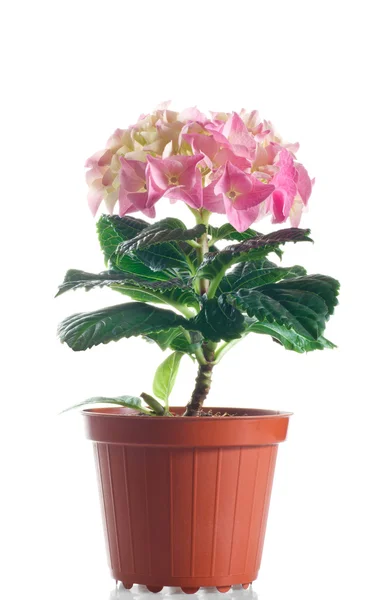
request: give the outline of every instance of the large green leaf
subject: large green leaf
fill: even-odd
[[[200,312],[193,321],[198,330],[203,334],[206,339],[216,342],[222,340],[229,341],[240,337],[244,329],[244,317],[239,310],[229,304],[224,296],[207,300],[204,301],[202,308]]]
[[[199,309],[199,302],[196,295],[191,286],[186,283],[180,278],[156,281],[152,279],[147,279],[131,274],[125,273],[119,270],[109,270],[98,274],[94,274],[72,269],[68,271],[64,279],[64,283],[59,286],[59,290],[57,296],[67,291],[82,288],[89,290],[96,287],[102,287],[106,286],[112,289],[129,296],[136,301],[169,304],[177,307],[182,305]]]
[[[271,248],[262,248],[257,250],[245,253],[234,253],[221,251],[217,252],[210,252],[206,254],[196,273],[196,277],[212,280],[218,277],[224,276],[225,272],[233,265],[242,262],[256,260],[260,260],[271,252]]]
[[[166,280],[174,277],[174,274],[166,269],[164,271],[158,270],[156,272],[148,266],[148,255],[142,257],[139,253],[117,257],[117,249],[121,243],[134,237],[144,229],[151,225],[143,220],[127,216],[123,217],[119,217],[116,215],[103,215],[97,223],[97,227],[100,244],[103,251],[106,263],[113,267],[125,272],[136,275],[144,279],[155,280]]]
[[[65,319],[59,326],[58,333],[60,340],[76,351],[82,351],[97,345],[119,340],[126,337],[136,336],[169,329],[175,327],[188,325],[188,321],[174,312],[142,303],[134,302],[109,307],[88,313],[75,314]]]
[[[61,412],[63,413],[76,408],[82,407],[86,405],[103,404],[110,404],[124,407],[133,409],[146,414],[152,414],[149,410],[143,406],[143,402],[141,398],[137,397],[129,396],[119,396],[114,398],[106,397],[93,397],[87,400],[70,407]]]
[[[130,257],[137,258],[145,265],[153,271],[154,271],[157,278],[157,273],[169,269],[180,269],[184,271],[190,271],[190,266],[185,255],[177,245],[172,243],[159,243],[159,244],[151,246],[143,250],[138,250],[130,252],[126,254],[118,254],[116,260],[116,264],[120,269],[125,263],[125,259]]]
[[[236,265],[233,270],[226,274],[221,281],[218,291],[218,295],[227,292],[245,288],[253,288],[268,284],[277,282],[281,280],[306,275],[306,270],[302,267],[297,265],[290,267],[280,267],[274,263],[265,258],[261,260],[252,262],[250,261]]]
[[[59,285],[59,289],[57,296],[61,295],[67,291],[82,288],[89,290],[96,287],[110,287],[127,286],[131,285],[157,292],[163,292],[171,290],[175,288],[187,289],[187,285],[180,279],[176,278],[157,281],[144,279],[132,274],[128,274],[118,270],[109,270],[96,274],[74,269],[71,269],[66,273],[63,284]]]
[[[243,232],[238,232],[230,223],[226,223],[221,226],[217,228],[209,225],[208,232],[211,238],[214,243],[222,239],[236,241],[243,241],[250,238],[254,238],[263,234],[261,234],[252,229],[248,229]]]
[[[199,309],[199,302],[195,293],[191,288],[176,287],[162,291],[158,290],[152,291],[148,289],[142,289],[126,285],[128,286],[117,286],[119,287],[110,286],[114,289],[138,302],[150,302],[156,304],[167,304],[179,309],[183,306],[197,310]]]
[[[264,235],[257,234],[257,236],[252,238],[247,239],[239,243],[239,244],[227,246],[223,251],[239,253],[245,252],[252,249],[256,249],[264,247],[284,244],[288,242],[292,242],[294,243],[302,241],[308,241],[312,242],[313,241],[310,237],[309,239],[310,229],[292,228],[286,228]]]
[[[102,215],[97,224],[97,228],[99,240],[106,261],[109,261],[116,252],[117,247],[123,242],[133,238],[144,229],[150,226],[148,222],[128,216],[120,217],[116,215]]]
[[[333,314],[335,307],[338,303],[337,297],[339,292],[340,284],[337,280],[331,277],[318,274],[294,278],[278,283],[280,289],[289,291],[292,290],[298,291],[302,290],[306,292],[311,292],[321,297],[327,305],[328,312],[328,316]]]
[[[279,252],[279,246],[287,242],[312,241],[309,237],[310,230],[294,228],[280,230],[266,235],[258,235],[237,244],[228,246],[218,252],[211,252],[206,254],[196,274],[197,277],[211,280],[224,275],[226,270],[235,264],[248,261],[260,260],[271,252]]]
[[[183,241],[194,240],[202,235],[206,230],[205,225],[200,224],[188,230],[183,222],[175,218],[166,218],[148,227],[143,230],[133,238],[121,244],[118,249],[118,254],[125,254],[130,251],[143,249],[143,248],[165,242]]]
[[[334,344],[322,336],[320,336],[315,340],[304,337],[295,332],[295,331],[277,323],[260,322],[249,319],[249,322],[246,326],[246,331],[268,335],[287,349],[301,353],[309,352],[315,350],[321,350],[325,348],[331,349],[336,347]]]
[[[317,340],[322,334],[327,320],[332,313],[337,302],[339,283],[332,278],[320,275],[311,275],[313,276],[300,277],[278,283],[267,285],[252,289],[242,289],[225,295],[229,301],[239,308],[247,312],[250,317],[255,317],[261,322],[265,321],[282,325],[294,331],[305,338]]]
[[[168,407],[168,400],[175,383],[181,359],[183,357],[183,353],[179,352],[174,352],[166,358],[158,367],[155,374],[153,384],[153,392],[157,397],[165,402]]]
[[[119,268],[125,271],[132,272],[131,260],[138,260],[151,270],[157,272],[174,268],[189,269],[189,264],[184,254],[176,244],[172,243],[158,243],[155,247],[150,247],[145,250],[134,249],[123,245],[145,231],[156,232],[158,224],[151,225],[141,220],[126,216],[121,218],[113,215],[109,217],[104,216],[100,219],[98,225],[99,239],[106,258]],[[174,226],[176,223],[183,225],[181,221],[174,219]],[[134,272],[141,274],[136,269]]]
[[[189,354],[193,354],[197,348],[201,346],[202,338],[203,340],[201,333],[196,331],[190,331],[189,336],[191,339],[190,343],[186,336],[186,331],[181,327],[176,328],[160,332],[152,333],[144,336],[146,340],[157,343],[158,345],[163,351],[169,348],[173,350]]]

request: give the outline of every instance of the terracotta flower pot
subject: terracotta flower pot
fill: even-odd
[[[87,435],[94,443],[111,571],[114,579],[119,580],[128,588],[134,583],[145,584],[151,591],[159,591],[164,586],[181,586],[185,592],[192,593],[202,586],[216,586],[221,591],[227,591],[231,585],[242,583],[245,587],[257,577],[260,565],[278,443],[285,440],[290,413],[262,410],[217,408],[212,410],[238,415],[223,417],[154,417],[140,416],[125,408],[95,408],[84,411]],[[182,414],[182,408],[172,408],[175,413]]]

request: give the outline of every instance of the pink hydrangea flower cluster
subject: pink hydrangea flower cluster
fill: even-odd
[[[311,194],[313,183],[303,165],[297,162],[295,155],[299,144],[285,144],[275,132],[270,122],[261,120],[257,111],[247,112],[243,109],[237,113],[211,113],[210,119],[196,108],[189,108],[179,113],[163,105],[150,114],[141,116],[136,124],[124,130],[118,128],[109,139],[106,148],[92,156],[86,163],[89,189],[88,202],[94,216],[103,202],[111,214],[118,202],[120,216],[140,211],[149,217],[155,217],[155,204],[166,197],[172,202],[181,201],[194,209],[226,214],[229,222],[241,233],[257,220],[268,214],[272,216],[272,223],[283,223],[289,218],[292,226],[299,226],[302,211]]]

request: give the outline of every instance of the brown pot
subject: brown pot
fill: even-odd
[[[159,591],[164,586],[181,586],[186,593],[196,592],[200,586],[216,586],[221,591],[227,591],[231,585],[242,583],[245,587],[257,577],[260,565],[278,443],[285,441],[290,413],[264,410],[216,408],[212,410],[238,415],[222,417],[154,417],[140,416],[126,408],[95,408],[84,411],[87,437],[93,441],[98,470],[107,544],[112,576],[129,588],[135,583],[147,585],[150,590]],[[180,416],[184,408],[172,408]]]

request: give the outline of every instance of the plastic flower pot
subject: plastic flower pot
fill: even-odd
[[[214,412],[227,412],[232,416],[214,417],[156,417],[140,416],[126,408],[95,408],[84,411],[87,437],[93,441],[98,472],[107,546],[112,577],[129,589],[134,583],[146,585],[150,591],[160,591],[163,586],[181,586],[186,593],[193,593],[203,586],[215,586],[221,591],[227,591],[232,585],[241,584],[245,587],[257,577],[260,566],[278,444],[285,440],[290,413],[265,410],[214,408]],[[172,408],[174,414],[181,415],[185,408]]]

